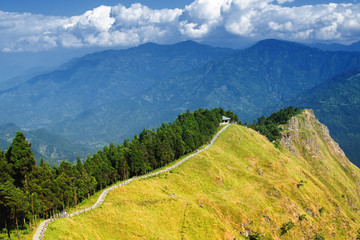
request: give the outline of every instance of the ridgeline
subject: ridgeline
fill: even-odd
[[[345,156],[343,152],[331,138],[326,127],[317,121],[312,111],[306,110],[291,119],[287,123],[281,126],[283,133],[281,140],[282,148],[276,148],[266,137],[247,127],[235,125],[229,127],[209,150],[200,153],[177,168],[165,173],[146,179],[134,181],[130,184],[110,192],[102,206],[90,212],[67,219],[60,219],[49,226],[45,239],[88,239],[274,239],[356,239],[360,221],[358,210],[360,199],[359,193],[360,171]]]

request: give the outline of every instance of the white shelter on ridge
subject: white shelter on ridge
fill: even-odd
[[[220,124],[226,124],[230,122],[231,118],[230,118],[223,116],[222,117],[222,123]]]

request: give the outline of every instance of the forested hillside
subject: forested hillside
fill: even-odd
[[[31,228],[38,218],[47,218],[54,213],[71,207],[98,191],[120,180],[143,174],[166,165],[182,156],[195,150],[211,139],[213,135],[218,129],[222,116],[230,117],[233,121],[238,121],[238,117],[230,111],[225,111],[221,108],[211,110],[205,109],[179,114],[177,119],[172,123],[164,123],[155,130],[143,130],[139,135],[135,135],[131,141],[125,140],[120,146],[112,143],[93,155],[88,157],[84,163],[78,158],[75,165],[65,161],[58,166],[50,167],[48,163],[43,161],[37,166],[28,142],[23,133],[17,132],[15,138],[5,153],[0,150],[0,165],[2,170],[0,174],[0,229],[6,228],[9,234],[11,230],[16,229]]]

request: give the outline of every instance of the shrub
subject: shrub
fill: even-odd
[[[314,236],[314,240],[325,240],[325,239],[321,234],[317,234]]]
[[[299,216],[299,220],[302,221],[306,219],[306,214],[303,214]]]
[[[253,233],[249,236],[249,239],[251,240],[259,240],[263,239],[260,233],[255,232]]]
[[[279,140],[276,140],[274,143],[274,145],[277,149],[282,150],[282,145],[281,145]]]
[[[296,225],[291,221],[288,222],[283,224],[281,228],[280,227],[281,233],[281,235],[284,235],[286,233]]]
[[[300,180],[300,181],[297,185],[298,188],[302,187],[304,184],[305,182],[306,184],[306,181]]]

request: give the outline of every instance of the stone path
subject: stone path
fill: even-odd
[[[227,129],[230,125],[231,124],[228,124],[219,131],[213,138],[206,147],[186,157],[180,161],[173,165],[164,169],[144,175],[131,178],[121,183],[112,186],[104,190],[99,197],[96,203],[90,207],[68,214],[63,217],[72,217],[81,213],[89,211],[97,207],[103,203],[107,194],[112,190],[121,186],[128,185],[128,184],[136,179],[140,179],[147,178],[153,176],[158,175],[162,173],[167,172],[177,167],[186,161],[199,153],[208,149],[214,142],[223,131]],[[50,218],[40,223],[35,234],[34,234],[32,239],[35,240],[42,240],[43,238],[48,225],[52,222],[56,220],[58,218]]]

